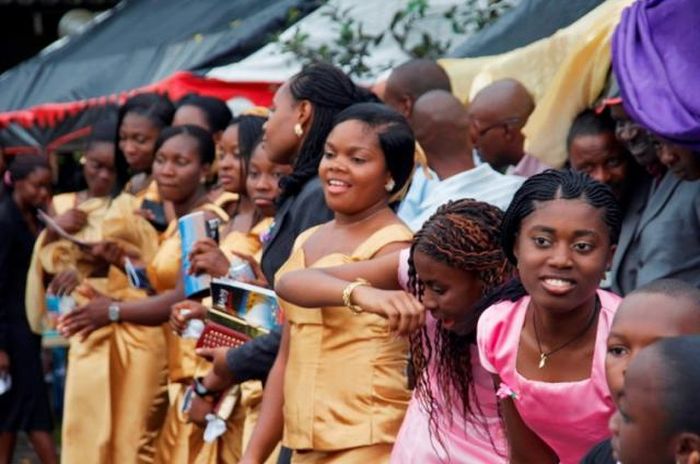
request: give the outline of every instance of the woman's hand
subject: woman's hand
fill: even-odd
[[[186,300],[171,306],[170,325],[173,331],[180,336],[185,329],[189,320],[194,319],[205,319],[207,308],[200,303],[192,300]]]
[[[154,213],[151,210],[147,209],[137,209],[133,211],[135,215],[141,216],[142,217],[148,221],[151,222],[155,221],[156,217]]]
[[[55,218],[55,222],[69,234],[74,234],[80,231],[87,223],[87,213],[76,208],[73,208],[60,215]]]
[[[256,259],[250,255],[239,253],[231,249],[232,254],[243,260],[247,262],[254,273],[256,277],[255,280],[241,279],[242,282],[265,288],[269,288],[269,284],[262,270],[260,265]]]
[[[235,380],[233,374],[229,369],[226,359],[226,355],[230,348],[228,347],[221,347],[219,348],[200,348],[196,350],[196,354],[206,359],[212,363],[213,367],[202,380],[203,384],[209,389],[213,391],[222,391],[230,386],[234,384]]]
[[[10,361],[9,354],[5,351],[0,350],[0,375],[2,375],[8,372],[9,372],[10,366]]]
[[[212,412],[215,404],[211,401],[208,401],[193,393],[190,408],[187,413],[189,420],[200,427],[204,427],[207,425],[206,416]]]
[[[378,315],[387,319],[390,330],[400,335],[406,335],[422,327],[425,322],[425,307],[412,295],[403,291],[396,291],[382,290],[362,285],[353,290],[351,297],[352,303],[361,307],[364,311]]]
[[[84,340],[94,331],[110,323],[108,308],[113,301],[104,295],[93,299],[85,305],[59,317],[58,324],[58,329],[63,337],[67,338],[77,334]]]
[[[69,295],[80,284],[79,277],[76,270],[72,269],[67,269],[55,275],[48,287],[48,292],[58,296]]]
[[[189,274],[208,274],[214,277],[222,277],[227,275],[229,270],[230,264],[224,253],[219,248],[216,242],[210,238],[206,238],[196,242],[193,247],[189,255],[190,265],[189,270]]]
[[[123,248],[118,243],[111,241],[102,241],[92,246],[90,250],[91,255],[110,265],[116,266],[121,269],[124,267],[124,258],[126,254]]]

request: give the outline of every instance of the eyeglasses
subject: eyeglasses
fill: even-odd
[[[480,139],[489,132],[494,129],[501,127],[506,130],[512,126],[521,122],[523,118],[517,117],[512,117],[497,122],[488,126],[484,128],[479,128],[480,123],[477,119],[473,118],[472,121],[474,122],[477,129],[477,134]]]

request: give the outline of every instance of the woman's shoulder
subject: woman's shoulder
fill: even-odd
[[[529,296],[524,296],[514,301],[506,300],[500,301],[488,307],[482,314],[479,319],[479,322],[483,321],[488,323],[495,324],[503,321],[507,321],[520,311],[521,311],[527,308],[527,301],[529,301]]]
[[[609,330],[612,325],[613,319],[622,300],[622,298],[616,294],[602,289],[598,289],[597,294],[600,301],[600,309],[601,315],[608,330]]]
[[[477,325],[477,338],[484,340],[488,339],[491,344],[499,344],[505,340],[511,338],[519,338],[519,333],[522,328],[518,322],[521,319],[520,314],[527,309],[529,298],[528,296],[524,296],[515,301],[506,300],[498,302],[487,308],[480,316]]]

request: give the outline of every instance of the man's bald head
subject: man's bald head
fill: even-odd
[[[434,61],[426,59],[414,59],[400,65],[393,69],[387,80],[384,95],[384,102],[410,119],[415,101],[425,93],[432,90],[443,90],[451,93],[451,85],[449,77],[443,68]]]
[[[501,119],[520,118],[526,121],[534,109],[535,104],[532,96],[522,83],[514,79],[507,78],[496,81],[485,87],[477,93],[470,103],[469,113],[474,117],[495,117]]]
[[[496,169],[500,169],[516,164],[523,156],[524,137],[521,131],[535,107],[533,97],[521,83],[514,79],[503,79],[494,82],[477,93],[470,103],[469,110],[471,125],[472,141],[483,159]]]
[[[424,149],[430,166],[437,171],[447,160],[451,170],[463,171],[473,167],[473,162],[471,156],[471,145],[469,137],[469,122],[467,110],[459,100],[449,92],[444,90],[434,90],[426,93],[416,100],[411,119],[411,123],[417,140]],[[450,177],[444,173],[437,172],[441,178]]]

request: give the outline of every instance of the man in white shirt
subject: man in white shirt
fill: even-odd
[[[484,88],[476,94],[469,105],[470,129],[473,144],[481,159],[499,172],[526,177],[530,177],[551,167],[524,151],[524,137],[522,129],[535,107],[533,97],[520,82],[514,79],[503,79],[494,82]]]
[[[523,178],[499,173],[485,163],[475,167],[472,155],[472,147],[468,131],[469,119],[466,110],[460,101],[450,93],[443,90],[435,90],[426,93],[415,102],[411,118],[411,122],[417,140],[424,149],[429,167],[439,181],[431,187],[429,193],[418,206],[407,210],[399,208],[399,216],[414,231],[419,230],[425,221],[443,204],[451,200],[469,198],[490,203],[505,210],[509,204],[513,195],[523,182]]]
[[[413,59],[403,63],[392,70],[387,79],[383,90],[378,93],[385,103],[406,117],[410,122],[416,100],[428,91],[435,90],[443,90],[451,93],[451,83],[449,77],[443,68],[436,61],[425,59]],[[436,175],[429,170],[425,164],[424,154],[421,148],[417,143],[416,150],[416,168],[409,187],[401,202],[399,213],[410,216],[418,214],[420,206],[438,180]]]

